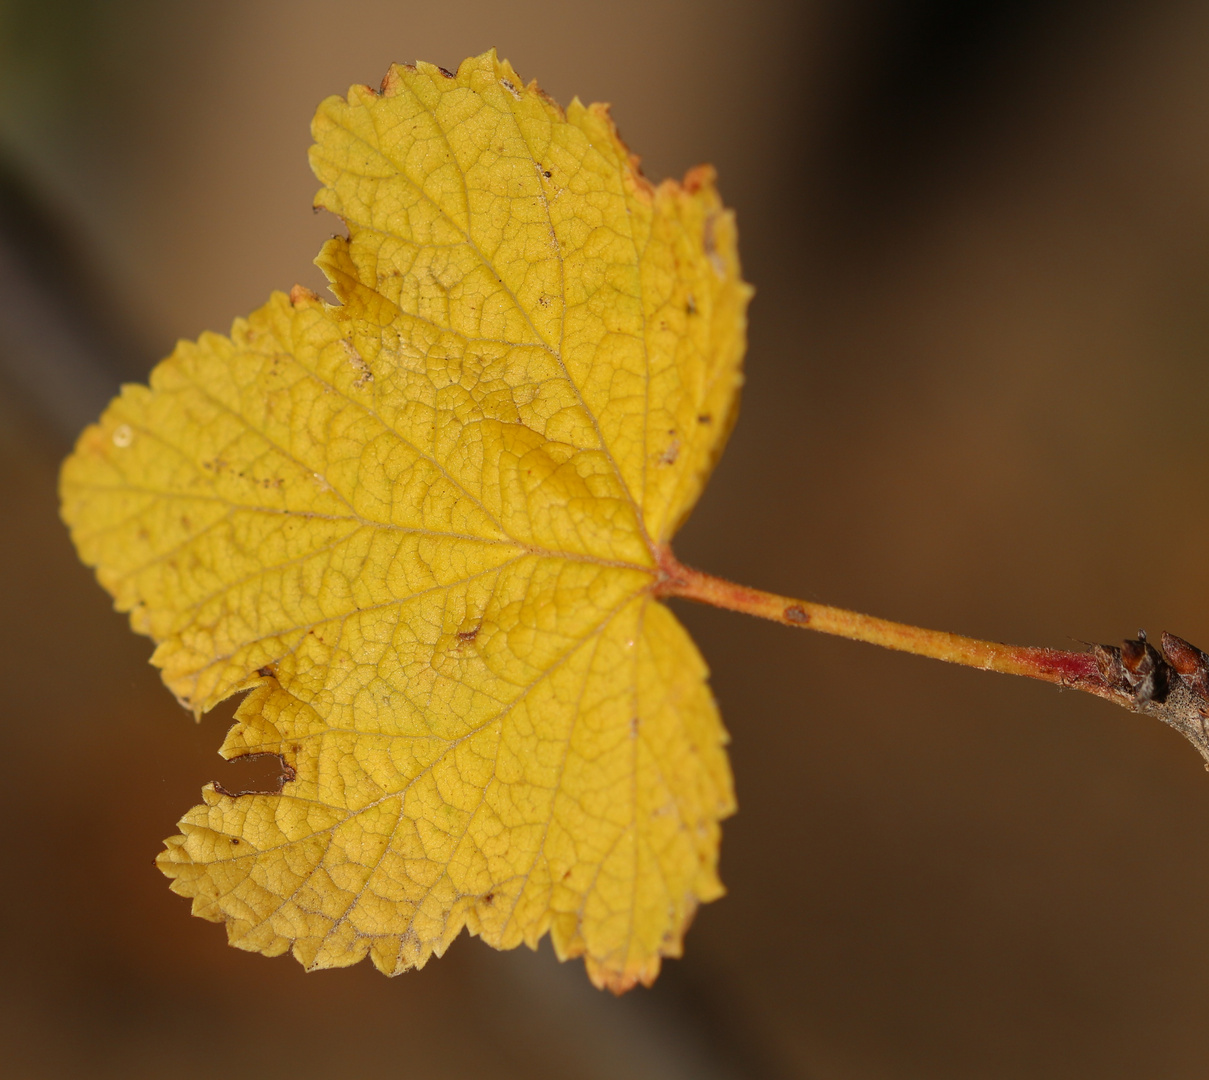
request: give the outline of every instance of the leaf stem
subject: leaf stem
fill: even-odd
[[[1019,675],[1090,693],[1133,711],[1160,719],[1189,739],[1209,764],[1209,655],[1173,634],[1162,633],[1160,653],[1143,634],[1118,646],[1092,645],[1088,651],[1074,652],[992,642],[892,621],[743,586],[682,565],[667,547],[659,552],[660,573],[653,590],[656,596],[684,598],[782,623],[982,670]]]
[[[1094,654],[1006,644],[981,640],[944,631],[932,630],[743,586],[680,564],[669,551],[660,559],[663,576],[656,590],[659,595],[680,597],[802,628],[979,669],[1024,676],[1109,697],[1116,697],[1103,682]]]

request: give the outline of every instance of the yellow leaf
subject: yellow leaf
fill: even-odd
[[[562,110],[491,53],[464,62],[455,77],[427,64],[391,69],[380,93],[359,86],[319,107],[311,165],[324,185],[316,203],[342,216],[350,235],[326,243],[317,260],[341,303],[330,306],[303,290],[277,295],[230,333],[181,344],[143,387],[127,386],[63,466],[63,512],[80,552],[138,629],[159,643],[153,659],[180,700],[199,714],[233,693],[248,690],[222,754],[277,753],[289,772],[280,794],[228,795],[209,787],[159,861],[199,916],[225,921],[233,944],[275,955],[289,948],[308,968],[350,964],[369,954],[380,969],[395,974],[441,953],[464,926],[498,948],[535,944],[548,929],[560,957],[583,955],[594,982],[619,990],[656,977],[661,956],[676,955],[696,904],[717,897],[718,821],[734,810],[724,736],[696,648],[654,593],[667,543],[696,500],[735,417],[749,288],[739,278],[734,225],[704,167],[677,183],[648,184],[600,105]]]

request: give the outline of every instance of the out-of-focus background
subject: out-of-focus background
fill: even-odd
[[[656,179],[713,160],[740,224],[746,276],[756,285],[744,413],[709,491],[676,545],[681,559],[751,584],[984,637],[1063,647],[1167,629],[1209,645],[1209,4],[966,0],[638,0],[541,2],[0,0],[0,660],[4,761],[0,786],[0,1072],[7,1077],[576,1078],[1204,1078],[1209,1067],[1209,775],[1177,734],[1096,700],[686,606],[678,608],[705,653],[730,731],[741,813],[726,825],[722,869],[730,895],[705,909],[655,987],[614,1001],[544,949],[500,955],[465,937],[425,970],[388,981],[367,967],[319,974],[226,947],[222,928],[190,918],[151,861],[204,782],[233,775],[215,755],[231,710],[194,725],[160,685],[148,652],[75,558],[56,516],[55,471],[73,436],[124,379],[140,379],[177,338],[219,328],[296,282],[323,287],[309,259],[338,222],[312,214],[307,122],[320,99],[418,57],[450,67],[492,45],[556,98],[611,101],[622,132]]]

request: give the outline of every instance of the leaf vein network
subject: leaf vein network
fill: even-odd
[[[470,208],[467,194],[467,228],[463,227],[451,217],[445,209],[406,174],[402,165],[383,149],[381,145],[374,146],[346,125],[342,125],[349,136],[386,160],[396,169],[399,177],[440,214],[449,226],[463,235],[469,248],[501,285],[539,343],[545,347],[555,359],[572,389],[584,413],[589,419],[597,434],[601,447],[633,509],[640,529],[649,548],[654,549],[646,530],[640,504],[631,491],[593,412],[587,405],[581,389],[567,368],[560,349],[555,349],[536,328],[529,313],[488,257],[479,247],[470,232]],[[465,193],[467,189],[467,178],[445,132],[441,129],[441,136],[447,147],[450,159],[459,175]],[[510,109],[507,115],[512,122],[518,135],[529,149],[529,143]],[[560,320],[560,327],[565,326],[565,280],[563,290],[563,316]],[[557,237],[547,203],[545,208],[552,233]],[[557,257],[561,273],[565,273],[564,261],[560,250]],[[346,222],[351,233],[361,230],[361,225]],[[380,135],[377,118],[373,117],[375,133]],[[398,237],[401,241],[408,242],[406,237]],[[643,345],[646,350],[645,335]]]
[[[416,783],[428,775],[461,744],[496,723],[500,722],[538,686],[566,663],[578,652],[592,642],[594,657],[601,636],[614,618],[635,598],[631,595],[626,597],[602,617],[601,621],[590,633],[578,639],[546,669],[522,689],[520,694],[500,711],[449,742],[436,758],[407,781],[403,787],[385,794],[330,825],[266,848],[258,848],[249,855],[233,856],[215,861],[232,863],[285,849],[316,837],[334,832],[358,816],[396,798],[400,799],[400,815],[405,796]],[[364,893],[390,848],[389,842],[383,848],[367,874],[363,885],[349,905],[341,919],[346,918],[349,912]],[[275,907],[260,919],[264,923],[294,900],[313,875],[313,868],[289,896],[283,897]],[[484,785],[474,811],[467,811],[465,826],[458,837],[458,845],[464,839],[485,796],[488,785]],[[283,792],[280,797],[319,806],[331,811],[332,805],[318,798],[304,798]],[[216,896],[216,900],[224,899],[242,884],[242,880]],[[417,910],[435,886],[435,881],[415,906]],[[568,748],[574,729],[574,721],[569,729],[567,739]],[[591,671],[590,663],[585,679],[585,688]],[[325,936],[325,940],[336,927],[332,926]],[[415,915],[404,932],[411,929]]]

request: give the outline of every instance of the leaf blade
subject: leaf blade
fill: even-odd
[[[360,87],[319,107],[311,162],[324,185],[316,203],[343,215],[350,235],[327,242],[318,259],[341,303],[332,307],[303,290],[277,295],[230,333],[181,343],[144,388],[129,388],[84,436],[62,472],[63,512],[81,552],[139,631],[153,636],[166,683],[198,715],[232,693],[248,691],[222,753],[278,753],[289,774],[281,793],[232,796],[210,787],[158,861],[198,915],[226,923],[231,943],[275,955],[289,948],[308,967],[342,966],[367,956],[391,974],[439,956],[464,926],[501,949],[551,936],[560,957],[583,955],[593,981],[618,991],[655,978],[662,956],[677,955],[696,904],[718,897],[719,822],[735,808],[723,729],[696,646],[653,593],[665,544],[694,503],[728,433],[737,400],[748,288],[739,275],[733,225],[705,168],[655,188],[642,177],[603,106],[559,108],[491,53],[466,61],[453,79],[430,65],[392,69],[380,95]]]

